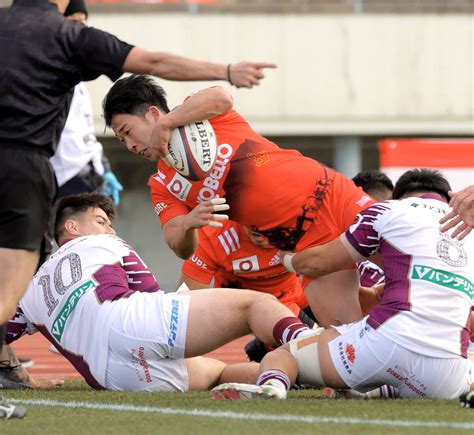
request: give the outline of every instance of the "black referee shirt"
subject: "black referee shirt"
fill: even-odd
[[[124,61],[133,47],[112,35],[97,29],[87,27],[79,22],[66,19],[59,13],[56,5],[46,0],[14,0],[10,8],[0,9],[0,145],[27,146],[53,154],[66,120],[74,86],[81,81],[93,80],[102,74],[107,75],[113,81],[120,77]]]

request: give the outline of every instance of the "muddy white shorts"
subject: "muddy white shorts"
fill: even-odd
[[[411,351],[397,344],[380,334],[366,323],[367,317],[360,321],[334,328],[342,335],[329,342],[329,347],[332,360],[339,374],[349,387],[360,392],[366,392],[385,384],[391,385],[399,389],[402,397],[439,398],[453,399],[470,390],[470,384],[474,381],[471,362],[461,357],[447,358],[435,358],[422,355]]]
[[[190,298],[186,293],[170,293],[159,292],[135,294],[128,299],[127,307],[123,315],[117,316],[112,325],[109,338],[109,353],[105,381],[105,388],[113,390],[168,391],[186,391],[188,387],[188,375],[184,359],[186,332]]]

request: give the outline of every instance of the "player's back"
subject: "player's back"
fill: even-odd
[[[127,301],[124,297],[131,293],[124,270],[113,266],[121,263],[132,251],[121,239],[112,235],[104,234],[77,238],[65,243],[37,272],[20,303],[21,308],[29,321],[35,325],[75,366],[92,386],[96,380],[103,386],[107,358],[100,351],[107,352],[108,344],[108,331],[111,323]]]
[[[365,225],[372,225],[380,242],[379,252],[383,260],[386,277],[386,284],[380,305],[371,311],[369,324],[375,327],[383,334],[402,345],[423,354],[436,357],[453,357],[460,354],[465,356],[469,337],[470,312],[474,297],[474,237],[470,236],[463,241],[459,241],[439,232],[439,220],[450,210],[447,203],[428,194],[421,198],[409,198],[374,205],[364,212]],[[371,209],[373,217],[372,222],[366,218],[370,213]]]

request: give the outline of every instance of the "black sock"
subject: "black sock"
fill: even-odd
[[[5,335],[5,325],[1,325],[0,328],[0,352],[1,354],[3,343],[4,345]]]

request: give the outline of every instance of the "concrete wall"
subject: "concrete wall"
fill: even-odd
[[[251,91],[233,89],[236,106],[261,133],[282,135],[337,134],[470,134],[473,130],[473,17],[466,14],[429,15],[277,15],[230,15],[173,13],[163,14],[95,14],[90,17],[90,24],[111,32],[131,43],[153,50],[169,51],[187,56],[225,62],[244,60],[263,60],[277,62],[278,70],[267,72],[267,77],[261,86]],[[178,104],[190,91],[204,87],[207,83],[183,83],[163,82],[172,104]],[[103,122],[100,116],[100,102],[110,85],[110,80],[102,78],[90,84],[98,131],[103,131]]]

